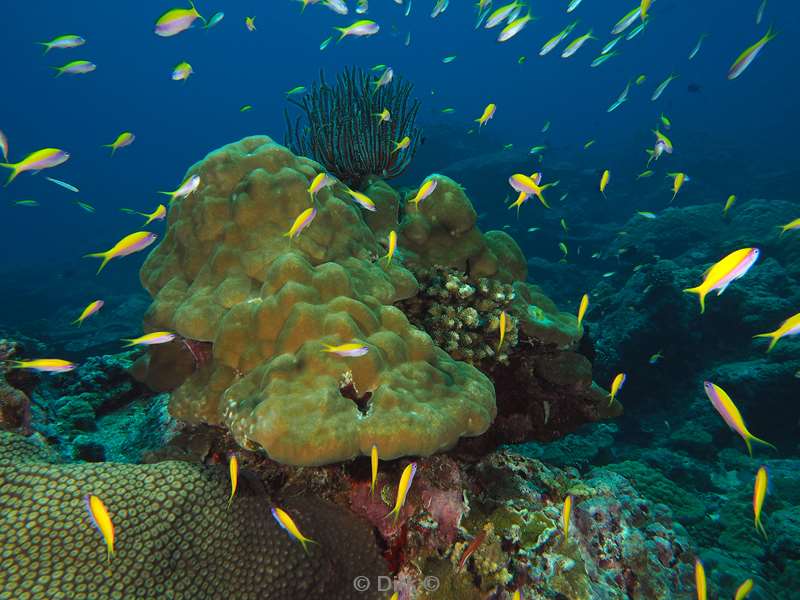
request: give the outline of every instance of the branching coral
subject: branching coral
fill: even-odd
[[[293,123],[287,111],[286,116],[288,130],[285,142],[295,153],[313,158],[325,166],[326,170],[353,188],[359,189],[370,175],[376,175],[387,179],[401,174],[412,160],[421,137],[421,130],[414,125],[420,105],[419,101],[409,99],[413,85],[401,78],[394,79],[387,84],[378,86],[378,79],[359,68],[352,67],[339,74],[334,85],[329,85],[321,71],[319,81],[299,100],[289,99],[303,112]],[[396,150],[396,145],[407,136],[410,141],[407,147]],[[389,121],[378,117],[385,109],[389,111]]]

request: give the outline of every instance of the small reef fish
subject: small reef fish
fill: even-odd
[[[145,213],[126,208],[119,209],[123,212],[130,214],[135,214],[146,218],[144,225],[145,226],[149,225],[153,221],[165,219],[167,214],[166,206],[159,204],[157,208],[151,213]]]
[[[571,0],[571,1],[568,6],[566,12],[569,13],[573,12],[577,7],[581,4],[582,0]]]
[[[544,152],[547,148],[547,146],[541,145],[539,146],[535,146],[530,149],[529,154],[535,155]]]
[[[612,381],[611,390],[609,394],[610,400],[610,404],[612,404],[616,398],[617,395],[624,385],[626,381],[626,373],[618,373]]]
[[[485,108],[482,114],[479,118],[474,120],[479,124],[479,129],[484,126],[486,122],[494,117],[496,110],[496,104],[490,102]]]
[[[641,0],[640,9],[640,17],[643,22],[646,20],[649,9],[652,3],[652,0]]]
[[[253,109],[253,106],[249,104],[247,104],[240,107],[239,112],[243,113],[246,112],[247,112]]]
[[[727,77],[730,80],[737,79],[749,66],[767,43],[776,37],[777,33],[770,28],[766,34],[757,42],[742,52],[730,68]]]
[[[451,63],[452,62],[457,58],[456,55],[450,55],[448,56],[447,56],[442,59],[442,63],[447,64]]]
[[[602,54],[596,58],[590,63],[590,67],[596,68],[615,56],[617,56],[621,53],[614,51],[607,54]]]
[[[200,180],[199,175],[192,175],[183,181],[179,187],[175,190],[170,192],[164,191],[160,191],[157,193],[169,196],[170,198],[170,204],[178,199],[186,198],[199,188]]]
[[[753,588],[754,584],[753,579],[748,579],[739,586],[736,590],[734,600],[745,600],[749,595]]]
[[[223,11],[219,11],[214,14],[208,21],[204,27],[205,29],[209,29],[214,27],[222,21],[225,15]]]
[[[379,463],[379,458],[377,446],[373,445],[371,449],[371,475],[370,494],[374,496],[374,491],[377,480],[378,471]]]
[[[347,343],[334,346],[326,344],[323,344],[324,348],[323,352],[334,354],[341,357],[358,357],[366,355],[369,350],[368,346],[358,343]]]
[[[500,7],[493,12],[487,17],[484,28],[489,29],[493,28],[505,20],[517,9],[522,8],[523,4],[522,2],[515,0],[515,1]]]
[[[193,73],[193,69],[191,65],[187,62],[181,62],[175,66],[171,75],[172,80],[177,81],[186,81]]]
[[[311,203],[315,201],[317,193],[329,186],[333,184],[336,180],[325,172],[320,172],[315,176],[307,190],[309,194]]]
[[[444,13],[449,6],[449,0],[437,0],[434,6],[430,15],[431,18],[437,18],[440,14]]]
[[[58,359],[44,358],[25,361],[13,361],[12,368],[17,369],[33,370],[38,372],[61,373],[69,372],[77,368],[76,364],[66,360]]]
[[[333,39],[333,36],[329,36],[320,43],[319,50],[322,51],[326,49]]]
[[[643,217],[644,218],[653,220],[657,218],[657,216],[655,213],[647,211],[636,211],[638,215]]]
[[[178,34],[190,28],[198,18],[205,22],[196,9],[192,1],[189,8],[174,8],[167,11],[158,18],[155,24],[154,33],[161,37],[170,37]]]
[[[782,237],[787,231],[791,231],[800,229],[800,217],[784,225],[779,226],[780,230],[780,236]]]
[[[761,520],[761,514],[768,487],[768,474],[765,467],[761,466],[757,472],[754,486],[753,503],[755,529],[767,540],[767,534]]]
[[[86,40],[80,36],[72,34],[67,34],[56,37],[49,41],[45,42],[38,42],[36,43],[45,47],[44,54],[48,53],[52,49],[66,49],[78,47],[86,43]]]
[[[237,490],[238,482],[239,468],[238,459],[235,453],[232,451],[229,455],[229,473],[231,485],[231,491],[227,505],[229,509]]]
[[[451,114],[455,112],[455,109],[451,107],[447,107],[443,109],[440,111],[444,114]]]
[[[127,131],[119,134],[115,140],[110,144],[103,145],[106,147],[111,148],[111,155],[113,156],[117,149],[129,146],[135,141],[135,135],[131,132]]]
[[[387,122],[391,122],[391,114],[388,108],[384,108],[380,113],[374,113],[373,116],[378,117],[378,122],[382,123]]]
[[[374,94],[378,89],[389,84],[393,80],[394,72],[391,67],[387,67],[383,72],[378,80],[371,84],[375,86],[373,92]]]
[[[659,119],[664,126],[667,130],[671,129],[671,121],[667,116],[662,113],[661,113],[659,117]]]
[[[728,212],[732,207],[736,201],[736,199],[737,199],[735,195],[730,195],[727,200],[723,209],[723,216],[726,217]]]
[[[87,305],[81,314],[76,320],[72,322],[73,326],[75,324],[82,325],[83,321],[89,317],[97,313],[104,305],[104,300],[96,300]]]
[[[353,200],[363,208],[372,212],[376,212],[376,205],[366,194],[347,188],[347,193],[351,196]]]
[[[157,331],[159,332],[154,332],[132,339],[123,339],[122,341],[128,342],[124,347],[158,345],[168,343],[174,340],[178,336],[174,333],[165,331]]]
[[[576,20],[546,42],[542,47],[539,53],[540,57],[547,54],[557,47],[563,39],[567,37],[577,25],[580,22]]]
[[[767,2],[767,0],[762,0],[757,11],[756,16],[756,25],[760,24],[763,18],[763,15],[766,8]]]
[[[627,101],[631,85],[630,80],[626,85],[626,86],[616,100],[607,110],[608,114],[612,112],[622,104]]]
[[[623,32],[631,26],[636,20],[640,18],[641,6],[637,6],[619,20],[611,30],[611,35],[617,35]]]
[[[59,149],[53,148],[46,148],[31,153],[18,163],[0,163],[0,167],[11,169],[12,171],[5,185],[9,185],[20,173],[27,171],[37,171],[58,166],[67,161],[70,157],[69,153]]]
[[[800,334],[800,312],[787,319],[774,331],[755,335],[754,338],[770,338],[771,340],[766,352],[769,352],[773,349],[780,339],[784,337]]]
[[[647,22],[643,22],[628,33],[625,37],[626,41],[630,41],[638,35],[644,30],[647,25]]]
[[[401,510],[405,503],[409,491],[413,482],[414,477],[416,473],[417,467],[417,463],[410,463],[405,468],[402,474],[398,487],[396,502],[393,510],[388,513],[385,518],[394,515],[394,523],[396,523],[399,517]]]
[[[706,271],[703,282],[699,286],[683,290],[684,292],[698,294],[702,314],[705,310],[705,296],[712,291],[717,290],[717,296],[721,295],[730,283],[744,276],[757,260],[760,253],[758,248],[748,247],[734,251],[715,264]]]
[[[420,203],[429,197],[436,189],[438,185],[438,180],[433,178],[428,178],[420,187],[414,197],[408,202],[414,204],[418,211]]]
[[[342,15],[347,15],[349,11],[347,6],[343,0],[324,0],[323,3],[325,6],[337,14]]]
[[[688,58],[691,60],[696,56],[700,49],[704,40],[709,35],[706,33],[702,33],[699,38],[695,46],[689,54]]]
[[[551,123],[549,120],[545,122],[541,130],[541,133],[546,133],[549,131],[551,124]]]
[[[533,18],[529,11],[528,14],[512,21],[505,26],[501,31],[497,39],[498,42],[504,42],[516,36]]]
[[[586,142],[583,147],[584,150],[587,150],[596,143],[596,140],[593,139]]]
[[[543,191],[549,187],[553,187],[553,183],[540,186],[539,184],[541,180],[541,174],[536,173],[529,177],[523,174],[514,174],[509,179],[509,183],[512,188],[520,194],[516,202],[510,205],[509,208],[519,206],[531,196],[536,196],[540,201],[544,207],[549,209],[550,207],[543,195]]]
[[[398,142],[394,142],[394,148],[391,152],[394,153],[409,147],[411,141],[409,136],[406,136]]]
[[[368,0],[358,0],[357,5],[355,12],[358,14],[365,14],[368,10],[369,9],[368,4]]]
[[[670,201],[671,204],[674,200],[681,188],[686,179],[686,173],[678,172],[673,175],[673,195]]]
[[[586,41],[591,40],[596,40],[597,38],[591,35],[593,34],[591,28],[587,33],[577,38],[570,43],[564,50],[561,55],[562,58],[568,58],[572,56],[584,45]]]
[[[577,315],[577,323],[579,326],[581,325],[589,304],[589,298],[588,294],[584,294],[581,299]]]
[[[607,43],[601,50],[601,55],[605,55],[613,49],[622,38],[622,36],[617,36]]]
[[[601,177],[599,189],[605,198],[605,190],[609,181],[610,177],[610,172],[606,169],[603,173]]]
[[[635,81],[637,86],[640,85],[642,85],[646,80],[647,79],[645,75],[639,75],[636,79]]]
[[[296,86],[285,93],[286,96],[301,94],[306,92],[306,87],[302,86]]]
[[[65,189],[74,193],[78,193],[80,189],[66,182],[47,176],[46,175],[45,179]]]
[[[314,206],[303,211],[301,214],[297,216],[289,230],[282,235],[291,239],[296,238],[313,220],[318,212]]]
[[[39,202],[34,200],[21,200],[20,201],[16,201],[13,203],[20,206],[24,206],[33,207],[39,206]]]
[[[255,20],[256,16],[246,16],[245,19],[245,25],[248,31],[251,32],[256,31]]]
[[[695,560],[695,581],[697,597],[698,600],[707,600],[707,586],[705,570],[702,562],[701,562],[699,558]]]
[[[639,180],[639,179],[651,177],[654,173],[654,171],[649,169],[648,169],[639,174],[636,179]]]
[[[497,349],[499,351],[502,346],[504,340],[507,327],[507,316],[505,311],[501,311],[499,318],[499,341]]]
[[[654,354],[647,360],[650,365],[654,365],[658,363],[663,358],[663,354],[662,351],[658,351],[658,352]]]
[[[84,499],[87,511],[95,528],[100,532],[103,537],[106,544],[107,552],[107,561],[110,561],[115,552],[114,544],[115,540],[115,533],[113,523],[106,507],[102,501],[96,495],[86,495]]]
[[[129,235],[123,238],[110,249],[104,252],[94,253],[85,255],[84,258],[88,257],[103,258],[102,263],[98,269],[97,274],[101,272],[110,260],[126,256],[140,251],[145,249],[155,242],[158,236],[150,232],[140,231]]]
[[[318,543],[313,540],[304,536],[300,531],[291,516],[281,509],[277,507],[274,507],[270,510],[273,516],[281,528],[282,528],[293,538],[300,542],[307,555],[308,553],[307,543]]]
[[[572,495],[568,495],[565,500],[563,505],[562,512],[562,525],[563,529],[564,539],[568,538],[571,519],[572,506],[574,501]]]
[[[651,97],[651,101],[655,101],[659,99],[669,84],[675,79],[680,76],[679,75],[672,73],[662,83],[658,85]]]
[[[71,75],[86,74],[96,70],[96,65],[90,61],[82,60],[75,60],[77,61],[72,61],[60,67],[53,67],[56,71],[56,77],[66,73]]]
[[[351,36],[359,37],[370,36],[378,33],[380,29],[379,25],[375,22],[370,20],[359,20],[348,26],[343,28],[335,27],[335,29],[340,32],[340,36],[337,41],[337,43],[346,37]]]
[[[705,392],[714,407],[729,427],[736,433],[741,436],[747,447],[749,455],[752,456],[752,449],[751,442],[756,442],[770,447],[777,450],[774,445],[752,435],[748,430],[738,409],[729,396],[722,388],[711,382],[705,380],[704,385]]]
[[[1,129],[0,131],[0,150],[3,154],[3,160],[6,161],[8,160],[8,152],[9,148],[8,139]]]
[[[561,218],[560,220],[560,224],[565,233],[568,233],[568,227],[564,218]]]
[[[397,234],[395,230],[391,230],[389,234],[388,239],[388,250],[385,256],[387,260],[387,268],[391,263],[392,258],[396,250],[397,244]]]
[[[485,526],[478,534],[474,536],[472,540],[464,551],[458,563],[456,570],[457,573],[462,572],[465,565],[470,556],[472,556],[485,539],[488,534],[488,530]]]

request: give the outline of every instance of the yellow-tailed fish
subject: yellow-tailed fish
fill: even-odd
[[[767,43],[776,37],[777,33],[770,28],[766,34],[757,42],[742,52],[731,67],[726,78],[732,80],[738,77],[743,73],[756,57]]]
[[[561,242],[559,242],[558,247],[562,252],[565,259],[568,254],[568,248],[565,243]]]
[[[540,185],[541,179],[541,173],[535,173],[530,176],[518,173],[511,176],[508,181],[511,187],[520,194],[517,201],[508,208],[519,206],[530,196],[536,196],[540,201],[544,207],[549,209],[550,207],[543,195],[543,191],[550,187],[554,187],[554,183]]]
[[[768,487],[768,474],[765,467],[761,466],[757,472],[754,487],[753,504],[755,529],[767,540],[767,534],[761,520],[761,514]]]
[[[387,122],[391,122],[391,114],[388,108],[386,108],[379,113],[376,113],[372,116],[378,117],[378,122],[383,123]]]
[[[431,177],[426,180],[420,187],[414,197],[409,202],[414,204],[415,208],[419,210],[419,204],[430,196],[436,189],[438,184],[438,180]]]
[[[245,21],[246,28],[251,32],[256,31],[255,20],[256,16],[246,16]]]
[[[618,373],[612,381],[611,390],[609,394],[610,399],[610,403],[613,403],[618,393],[622,388],[626,381],[626,373]]]
[[[501,347],[503,343],[505,336],[507,325],[507,316],[505,311],[501,311],[499,318],[499,335],[498,352]]]
[[[178,64],[174,67],[171,75],[171,79],[175,81],[187,81],[189,77],[193,74],[193,67],[189,63],[184,61]]]
[[[56,71],[56,78],[66,73],[71,75],[86,74],[96,70],[96,65],[90,61],[84,60],[76,60],[59,67],[53,67]]]
[[[84,258],[88,257],[103,258],[102,262],[97,272],[98,274],[102,271],[109,261],[115,258],[120,258],[138,252],[145,249],[155,242],[158,236],[150,232],[141,231],[126,236],[119,241],[110,249],[104,252],[86,254]]]
[[[760,254],[759,249],[749,247],[732,252],[707,270],[704,275],[704,280],[699,286],[682,290],[685,292],[697,294],[700,302],[701,314],[705,312],[705,296],[716,289],[718,297],[723,293],[730,283],[744,276],[757,260]]]
[[[775,330],[771,332],[755,335],[754,338],[770,338],[771,340],[766,352],[769,352],[774,348],[778,341],[784,337],[800,334],[800,312],[787,319]]]
[[[375,35],[380,29],[379,25],[375,22],[370,20],[359,20],[346,27],[335,27],[333,28],[340,32],[340,36],[337,41],[337,43],[346,37],[351,36],[361,37]]]
[[[333,346],[334,345],[323,344],[324,348],[324,352],[335,354],[341,357],[358,357],[366,355],[370,349],[364,344],[352,342]]]
[[[567,46],[560,56],[563,58],[568,58],[572,56],[584,45],[586,41],[591,40],[596,40],[597,38],[592,35],[592,30],[590,29],[587,33],[579,37],[574,40],[569,44]]]
[[[570,525],[572,508],[573,502],[573,495],[568,495],[565,500],[563,505],[562,512],[562,525],[563,529],[564,539],[568,539]]]
[[[394,142],[394,147],[391,153],[397,152],[401,150],[406,149],[410,146],[411,141],[409,136],[406,136],[398,142]]]
[[[739,586],[736,590],[734,600],[745,600],[749,595],[753,588],[754,584],[753,579],[748,579]]]
[[[396,250],[397,244],[397,234],[395,230],[391,230],[389,234],[388,239],[388,247],[387,254],[384,256],[387,260],[387,268],[390,264],[393,256]]]
[[[479,123],[479,130],[488,120],[492,119],[495,114],[496,110],[496,104],[490,102],[485,108],[482,114],[479,118],[475,119],[475,122]]]
[[[642,21],[645,21],[647,17],[647,13],[652,3],[652,0],[641,0],[640,9],[640,17]]]
[[[544,56],[553,50],[564,38],[568,36],[577,25],[578,21],[576,20],[560,32],[554,36],[543,45],[539,53],[540,56]]]
[[[157,208],[152,213],[145,213],[126,208],[120,209],[123,212],[130,214],[135,214],[146,218],[144,225],[145,226],[156,220],[162,220],[166,218],[167,212],[166,206],[160,203]]]
[[[637,6],[619,20],[611,30],[612,35],[617,35],[623,32],[635,22],[640,16],[641,6]]]
[[[235,453],[231,452],[229,455],[229,472],[231,487],[231,491],[227,505],[230,507],[236,492],[238,484],[239,468],[238,459]]]
[[[701,562],[699,558],[695,560],[695,582],[697,598],[699,600],[707,600],[707,586],[705,570],[702,562]]]
[[[370,494],[373,495],[377,479],[379,463],[379,458],[377,446],[373,445],[371,449],[371,475]]]
[[[45,359],[36,359],[24,361],[12,361],[12,368],[17,369],[33,370],[39,372],[62,373],[72,371],[78,366],[70,361],[59,359],[43,358]]]
[[[34,152],[25,157],[22,161],[15,163],[0,163],[0,167],[11,169],[12,171],[5,185],[9,184],[21,173],[27,171],[38,171],[49,168],[55,167],[67,161],[70,157],[69,153],[59,149],[53,148],[46,148]]]
[[[164,37],[168,37],[176,35],[190,28],[196,19],[200,19],[205,22],[205,21],[197,11],[192,1],[189,8],[178,8],[170,9],[159,17],[155,24],[154,33],[159,36]]]
[[[323,189],[333,184],[336,180],[325,172],[320,172],[313,179],[307,191],[310,197],[310,201],[313,203],[316,198],[317,193]]]
[[[690,53],[688,57],[690,61],[692,60],[700,50],[703,40],[709,35],[705,33],[702,33],[699,38],[695,46]]]
[[[588,294],[584,294],[581,299],[577,316],[577,321],[578,325],[581,325],[587,309],[589,304],[589,298]]]
[[[72,34],[67,34],[56,37],[49,41],[45,42],[36,42],[45,47],[44,54],[48,53],[52,49],[65,49],[74,48],[85,44],[86,40],[80,36]]]
[[[723,216],[727,216],[727,214],[731,207],[733,206],[737,199],[735,195],[730,195],[727,200],[723,209]]]
[[[648,362],[650,365],[654,365],[658,363],[663,357],[663,355],[662,351],[659,351],[649,357]]]
[[[610,172],[606,169],[603,173],[601,177],[599,189],[605,198],[605,190],[609,181],[610,177]]]
[[[115,542],[115,532],[112,520],[106,507],[102,501],[96,495],[86,495],[84,499],[86,507],[93,524],[102,535],[105,541],[107,549],[107,560],[109,563],[115,552],[114,544]]]
[[[135,135],[131,132],[127,131],[119,134],[115,140],[110,144],[103,145],[106,147],[111,148],[111,155],[113,156],[117,149],[131,145],[135,139]]]
[[[296,218],[288,231],[283,234],[284,237],[288,237],[292,239],[296,238],[313,220],[317,213],[315,206],[305,210]]]
[[[124,347],[130,347],[139,345],[144,346],[156,345],[168,343],[174,340],[178,336],[174,333],[165,331],[157,331],[132,339],[123,339],[122,341],[128,342]]]
[[[686,174],[682,172],[678,172],[673,174],[673,195],[670,201],[671,204],[674,200],[681,188],[686,178]]]
[[[373,200],[370,199],[366,194],[347,188],[347,193],[351,196],[353,200],[363,208],[372,212],[376,212],[376,206]]]
[[[729,396],[722,388],[711,382],[705,380],[704,385],[704,389],[707,396],[716,410],[731,429],[743,438],[749,453],[752,457],[752,449],[751,442],[756,442],[770,447],[776,449],[774,445],[752,435],[748,430],[738,409]]]
[[[104,301],[100,300],[96,300],[87,305],[81,314],[72,324],[77,324],[80,326],[84,320],[93,315],[97,313],[104,305]]]
[[[273,516],[281,528],[282,528],[293,538],[300,542],[307,555],[308,553],[307,543],[318,543],[313,540],[304,536],[299,530],[291,516],[281,509],[277,507],[273,507],[271,511]]]
[[[394,515],[394,523],[396,523],[399,517],[401,509],[404,505],[415,475],[417,468],[417,463],[410,463],[405,468],[402,474],[398,487],[396,502],[393,510],[388,513],[385,518]]]
[[[651,101],[655,101],[659,99],[670,83],[680,75],[672,73],[662,83],[658,85],[651,97]]]
[[[498,8],[487,17],[484,27],[487,29],[493,28],[509,18],[515,11],[523,6],[523,3],[517,0]]]
[[[795,230],[800,229],[800,218],[797,218],[788,223],[784,225],[779,226],[780,230],[780,236],[783,236],[787,231],[791,231]]]

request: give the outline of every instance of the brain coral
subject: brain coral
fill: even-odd
[[[358,574],[373,578],[387,574],[369,526],[329,502],[300,497],[283,504],[305,534],[319,543],[310,545],[308,554],[285,534],[269,514],[270,505],[259,480],[243,476],[234,503],[227,509],[229,486],[226,470],[178,462],[166,462],[152,465],[92,464],[56,464],[53,457],[19,435],[0,432],[0,509],[4,519],[0,532],[0,597],[21,600],[171,599],[176,600],[284,600],[288,598],[375,599],[384,597],[376,592],[355,593],[352,581]],[[107,565],[105,543],[88,518],[82,497],[90,492],[104,500],[114,523],[116,554]]]
[[[433,343],[429,335],[414,327],[393,303],[417,294],[417,279],[396,260],[389,265],[379,258],[386,250],[340,183],[317,193],[315,219],[296,239],[284,236],[295,218],[311,205],[307,188],[321,167],[262,136],[248,138],[215,151],[188,171],[202,179],[197,192],[172,204],[165,239],[148,258],[141,271],[142,283],[154,298],[145,320],[147,330],[171,330],[190,340],[213,343],[213,353],[173,393],[169,410],[181,420],[226,425],[242,447],[262,448],[275,460],[294,465],[319,465],[368,454],[374,443],[386,459],[409,454],[429,454],[453,446],[461,436],[477,436],[487,429],[496,413],[494,390],[490,380],[471,365],[455,361]],[[477,275],[498,271],[500,262],[488,243],[475,238],[473,224],[445,223],[428,219],[419,225],[417,252],[427,230],[429,236],[455,226],[470,236],[469,252],[458,259],[480,265]],[[324,344],[334,345],[353,341],[367,345],[369,353],[351,359],[323,352]],[[162,361],[163,379],[173,376],[169,361]],[[464,202],[453,190],[455,204],[464,212]],[[509,262],[505,268],[519,271],[523,266]],[[451,186],[441,185],[435,194],[445,194]],[[405,227],[404,240],[411,236],[412,228]],[[505,247],[502,238],[494,245]]]

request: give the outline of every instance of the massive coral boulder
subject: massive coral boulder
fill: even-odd
[[[296,217],[313,204],[306,189],[321,167],[262,136],[248,138],[215,151],[188,171],[201,177],[197,192],[172,204],[165,239],[148,258],[141,271],[142,283],[154,298],[146,317],[146,330],[174,330],[189,343],[213,343],[210,360],[195,361],[195,370],[173,393],[169,409],[179,419],[227,426],[241,446],[264,449],[274,460],[297,465],[325,464],[367,454],[375,444],[386,459],[411,454],[430,454],[453,446],[460,437],[484,433],[496,415],[494,391],[489,379],[472,366],[454,360],[432,342],[430,336],[411,325],[394,303],[417,294],[417,280],[397,261],[378,260],[385,250],[341,184],[317,193],[315,218],[297,238],[285,236]],[[368,346],[367,355],[346,358],[324,351],[324,347],[354,341]],[[173,378],[172,361],[150,361],[148,372],[140,374],[151,382]]]

